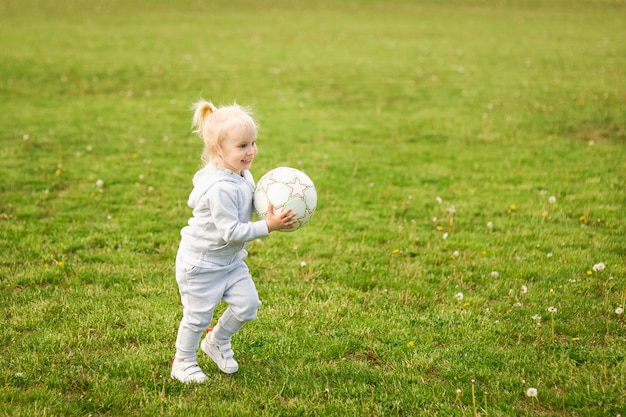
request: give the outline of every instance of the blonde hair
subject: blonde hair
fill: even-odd
[[[217,108],[212,103],[202,99],[192,105],[192,109],[194,113],[192,121],[193,133],[197,134],[204,142],[204,149],[202,155],[202,160],[205,164],[209,162],[216,166],[223,166],[223,158],[221,146],[225,139],[230,138],[239,138],[252,139],[256,138],[258,126],[252,117],[252,112],[250,108],[234,104]]]

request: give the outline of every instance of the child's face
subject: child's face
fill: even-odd
[[[256,138],[254,137],[249,138],[229,137],[224,140],[221,145],[221,149],[223,157],[223,163],[225,168],[237,173],[250,169],[252,162],[257,153]]]

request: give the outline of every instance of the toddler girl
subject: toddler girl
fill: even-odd
[[[271,206],[265,220],[251,221],[255,184],[249,169],[257,153],[256,139],[257,126],[248,109],[236,104],[217,108],[210,102],[201,100],[194,104],[193,127],[205,144],[202,158],[206,165],[195,174],[188,204],[193,210],[193,215],[181,232],[181,240],[176,260],[176,277],[183,307],[183,314],[176,342],[176,354],[172,364],[171,377],[185,383],[206,381],[207,377],[197,363],[196,352],[202,335],[211,323],[214,309],[223,299],[228,305],[214,329],[208,332],[200,347],[217,365],[221,371],[230,374],[239,370],[231,346],[231,338],[245,323],[254,319],[261,304],[248,268],[244,261],[247,255],[245,248],[248,242],[267,235],[274,230],[291,228],[295,222],[289,209],[277,215]]]

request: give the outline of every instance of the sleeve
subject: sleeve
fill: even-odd
[[[233,184],[227,183],[212,186],[207,196],[215,226],[222,239],[228,243],[234,243],[249,242],[258,238],[268,236],[269,232],[267,224],[263,219],[255,222],[251,221],[247,213],[248,219],[241,219],[239,214],[243,212],[239,206],[238,197],[238,190]],[[244,212],[241,216],[247,216]]]

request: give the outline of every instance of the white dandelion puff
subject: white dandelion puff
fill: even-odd
[[[526,390],[526,395],[529,397],[537,397],[538,393],[537,389],[531,387]]]

